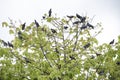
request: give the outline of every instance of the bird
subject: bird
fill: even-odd
[[[87,28],[87,25],[83,24],[82,27],[79,28],[82,30]]]
[[[114,39],[108,44],[112,44],[110,45],[114,44]]]
[[[87,26],[92,27],[90,28],[94,29],[94,26],[89,23],[87,23]]]
[[[71,60],[76,60],[75,57],[71,56],[69,56]]]
[[[48,13],[49,15],[49,17],[51,17],[52,11],[52,9],[50,9]]]
[[[68,16],[67,14],[67,17],[71,19],[75,17],[71,15],[72,16]]]
[[[25,28],[26,23],[22,24],[22,30],[26,29]]]
[[[120,62],[119,61],[115,63],[118,65],[120,65]]]
[[[19,31],[18,33],[18,37],[21,41],[23,39],[21,31]]]
[[[52,33],[57,33],[55,29],[51,29]]]
[[[13,48],[14,47],[13,44],[8,41],[8,46]]]
[[[86,49],[90,46],[90,43],[87,43],[87,44],[83,46],[85,50]]]
[[[80,17],[80,15],[76,13],[76,17],[80,19],[81,21],[82,17],[81,15]]]
[[[100,70],[102,71],[98,72],[99,75],[103,75],[104,74],[104,70]]]
[[[80,21],[77,21],[73,22],[73,24],[77,24],[82,23]]]
[[[2,42],[5,47],[6,46],[8,45],[3,39]]]
[[[67,29],[69,27],[65,26],[64,25],[64,29]]]
[[[36,27],[38,28],[40,26],[38,22],[35,20],[34,19]]]
[[[81,23],[84,23],[86,19],[86,17],[82,17],[81,19]]]
[[[26,63],[31,63],[31,62],[28,58],[24,57],[23,58],[25,59]]]

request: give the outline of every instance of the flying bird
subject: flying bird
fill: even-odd
[[[52,11],[52,9],[50,9],[48,13],[49,15],[49,17],[51,17]]]
[[[26,23],[22,24],[22,30],[26,29],[25,28]]]
[[[39,27],[39,23],[35,20],[35,23],[36,27]]]
[[[85,50],[86,49],[90,46],[90,43],[87,43],[87,44],[83,46]]]
[[[57,33],[55,29],[51,29],[52,33]]]
[[[109,43],[110,44],[114,44],[114,39]]]
[[[13,44],[8,41],[8,46],[13,48],[14,47]]]
[[[87,26],[92,27],[90,28],[94,29],[94,26],[89,23],[87,23]]]

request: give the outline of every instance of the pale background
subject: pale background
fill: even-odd
[[[102,23],[102,27],[104,28],[103,32],[97,37],[101,44],[102,43],[106,42],[108,43],[113,39],[117,39],[117,36],[120,35],[120,11],[119,7],[120,3],[120,0],[0,0],[0,34],[0,38],[5,40],[6,41],[10,40],[14,37],[9,36],[8,34],[8,30],[4,29],[6,28],[1,28],[2,25],[1,22],[5,21],[9,21],[8,17],[14,20],[15,21],[19,22],[20,19],[23,22],[21,23],[27,22],[27,25],[35,19],[39,21],[41,20],[43,14],[48,12],[49,9],[52,8],[53,13],[57,13],[58,16],[62,17],[68,15],[74,15],[77,13],[81,14],[82,15],[86,15],[90,17],[91,19],[94,15],[95,16],[92,22],[95,26],[95,23],[100,22]]]

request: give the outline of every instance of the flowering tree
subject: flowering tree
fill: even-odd
[[[57,17],[57,16],[52,14],[52,10],[50,9],[48,13],[49,14],[44,14],[44,15],[40,22],[36,21],[36,20],[27,26],[26,23],[21,24],[18,26],[14,25],[16,24],[11,20],[10,19],[10,23],[6,22],[1,23],[4,28],[5,26],[9,28],[9,33],[14,36],[14,39],[10,42],[5,42],[4,40],[0,40],[0,80],[53,80],[90,80],[94,79],[98,80],[102,79],[107,80],[105,79],[114,80],[119,80],[120,72],[120,37],[118,37],[118,42],[114,43],[114,40],[109,43],[105,43],[101,45],[98,45],[98,40],[97,42],[96,36],[101,32],[103,28],[102,28],[100,23],[93,25],[90,22],[90,18],[86,16],[80,16],[79,14],[73,15],[68,15],[62,18]]]

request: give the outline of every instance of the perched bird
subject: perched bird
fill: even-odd
[[[6,46],[8,45],[3,39],[2,42],[5,47]]]
[[[73,22],[73,24],[78,24],[82,22],[80,21],[77,21]]]
[[[25,28],[26,23],[22,24],[22,30],[26,29]]]
[[[87,25],[83,24],[82,27],[79,28],[82,30],[87,28]]]
[[[64,29],[67,29],[69,27],[65,26],[64,25]]]
[[[8,41],[8,46],[13,48],[14,47],[13,44]]]
[[[31,62],[28,58],[24,57],[23,58],[25,59],[26,63],[31,63]]]
[[[70,15],[72,16],[69,16],[68,15],[66,16],[71,19],[75,16]]]
[[[86,19],[86,17],[82,17],[81,22],[82,23],[84,23]]]
[[[69,56],[71,60],[76,60],[74,56]]]
[[[120,62],[119,61],[115,63],[118,65],[120,65]]]
[[[94,26],[89,23],[87,23],[87,26],[92,27],[90,28],[94,29]]]
[[[78,14],[76,14],[76,17],[80,19],[81,21],[82,18],[83,17]]]
[[[96,53],[96,56],[100,56],[101,54],[100,53]]]
[[[49,15],[49,17],[51,17],[52,11],[52,9],[50,9],[48,13]]]
[[[104,75],[104,70],[102,70],[97,73],[100,75]]]
[[[39,27],[39,23],[35,20],[34,19],[36,27]]]
[[[87,44],[83,46],[85,50],[86,49],[90,46],[90,43],[87,43]]]
[[[51,29],[52,33],[56,33],[58,32],[54,29]]]
[[[18,38],[22,40],[23,39],[21,31],[19,31],[18,34]]]
[[[109,43],[110,44],[114,44],[114,39]]]

